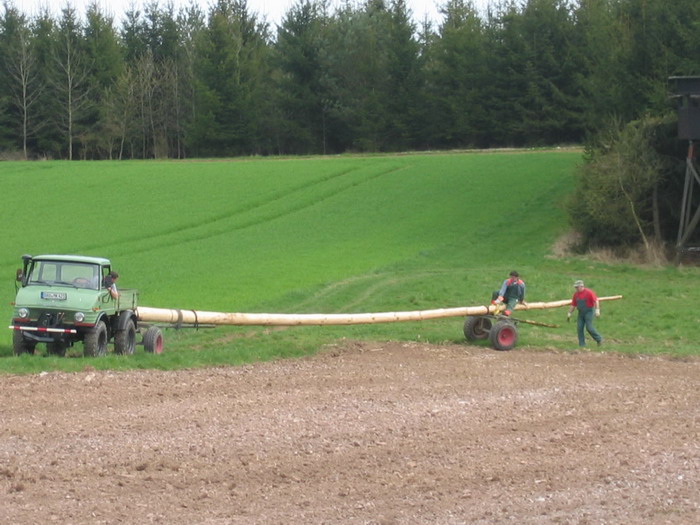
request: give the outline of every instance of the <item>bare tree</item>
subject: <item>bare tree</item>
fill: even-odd
[[[159,103],[157,107],[158,121],[161,125],[161,137],[166,143],[167,151],[161,152],[176,158],[184,158],[184,142],[185,128],[189,106],[185,93],[190,86],[186,73],[176,60],[166,59],[158,67],[159,79]]]
[[[156,66],[154,61],[152,52],[150,50],[137,59],[134,69],[134,75],[135,97],[137,102],[138,116],[140,122],[142,149],[142,158],[156,155],[155,110],[154,106],[156,94]]]
[[[56,67],[56,74],[52,81],[53,86],[62,105],[59,121],[60,126],[66,134],[69,160],[73,160],[73,145],[76,134],[75,125],[82,111],[86,109],[91,102],[89,96],[90,91],[89,74],[89,69],[85,63],[85,56],[80,47],[80,38],[79,27],[76,22],[75,10],[68,4],[62,11],[62,17],[59,25],[54,54],[54,63]]]
[[[18,32],[16,41],[7,51],[5,59],[8,73],[11,80],[10,90],[12,94],[11,101],[18,111],[20,118],[20,124],[22,143],[23,158],[28,159],[28,140],[33,131],[37,130],[39,126],[32,119],[32,107],[40,97],[42,88],[38,71],[36,56],[31,46],[29,31],[25,28],[21,28]]]
[[[133,135],[132,131],[137,119],[135,112],[136,108],[136,100],[134,74],[132,67],[127,67],[117,79],[115,85],[106,92],[104,99],[104,120],[103,127],[105,135],[104,139],[109,143],[109,154],[110,158],[118,140],[118,159],[123,160],[126,144]]]

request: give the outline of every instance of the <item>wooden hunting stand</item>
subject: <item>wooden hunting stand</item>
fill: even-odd
[[[696,159],[696,142],[700,142],[700,76],[669,77],[673,88],[674,96],[678,101],[678,134],[680,139],[689,141],[688,153],[686,163],[686,173],[680,213],[680,218],[676,249],[676,263],[679,263],[683,255],[690,252],[700,253],[700,246],[688,246],[688,242],[695,231],[700,221],[700,204],[697,197],[694,201],[693,191],[696,184],[700,187],[700,177]]]

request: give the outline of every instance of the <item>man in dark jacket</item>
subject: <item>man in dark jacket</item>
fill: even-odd
[[[116,271],[112,271],[104,277],[103,282],[103,288],[106,288],[109,292],[112,298],[115,299],[119,298],[120,295],[117,289],[116,282],[119,277],[118,273]]]
[[[525,285],[524,281],[520,279],[518,271],[511,271],[508,279],[504,280],[500,289],[493,294],[494,298],[492,302],[496,305],[500,305],[505,303],[504,315],[510,316],[518,303],[525,304]]]

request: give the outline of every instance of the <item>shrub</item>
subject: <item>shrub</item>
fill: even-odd
[[[601,247],[624,248],[641,244],[650,252],[660,245],[672,239],[676,232],[685,166],[683,151],[685,145],[677,138],[675,114],[670,113],[661,117],[648,117],[623,125],[614,122],[588,146],[585,163],[577,170],[575,190],[566,203],[571,225],[581,236],[581,249]]]

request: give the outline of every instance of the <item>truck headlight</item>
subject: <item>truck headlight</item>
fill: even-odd
[[[82,312],[76,312],[74,315],[74,320],[79,323],[85,320],[85,314]]]
[[[23,307],[18,309],[18,317],[22,319],[27,319],[29,316],[29,310],[26,308]]]

